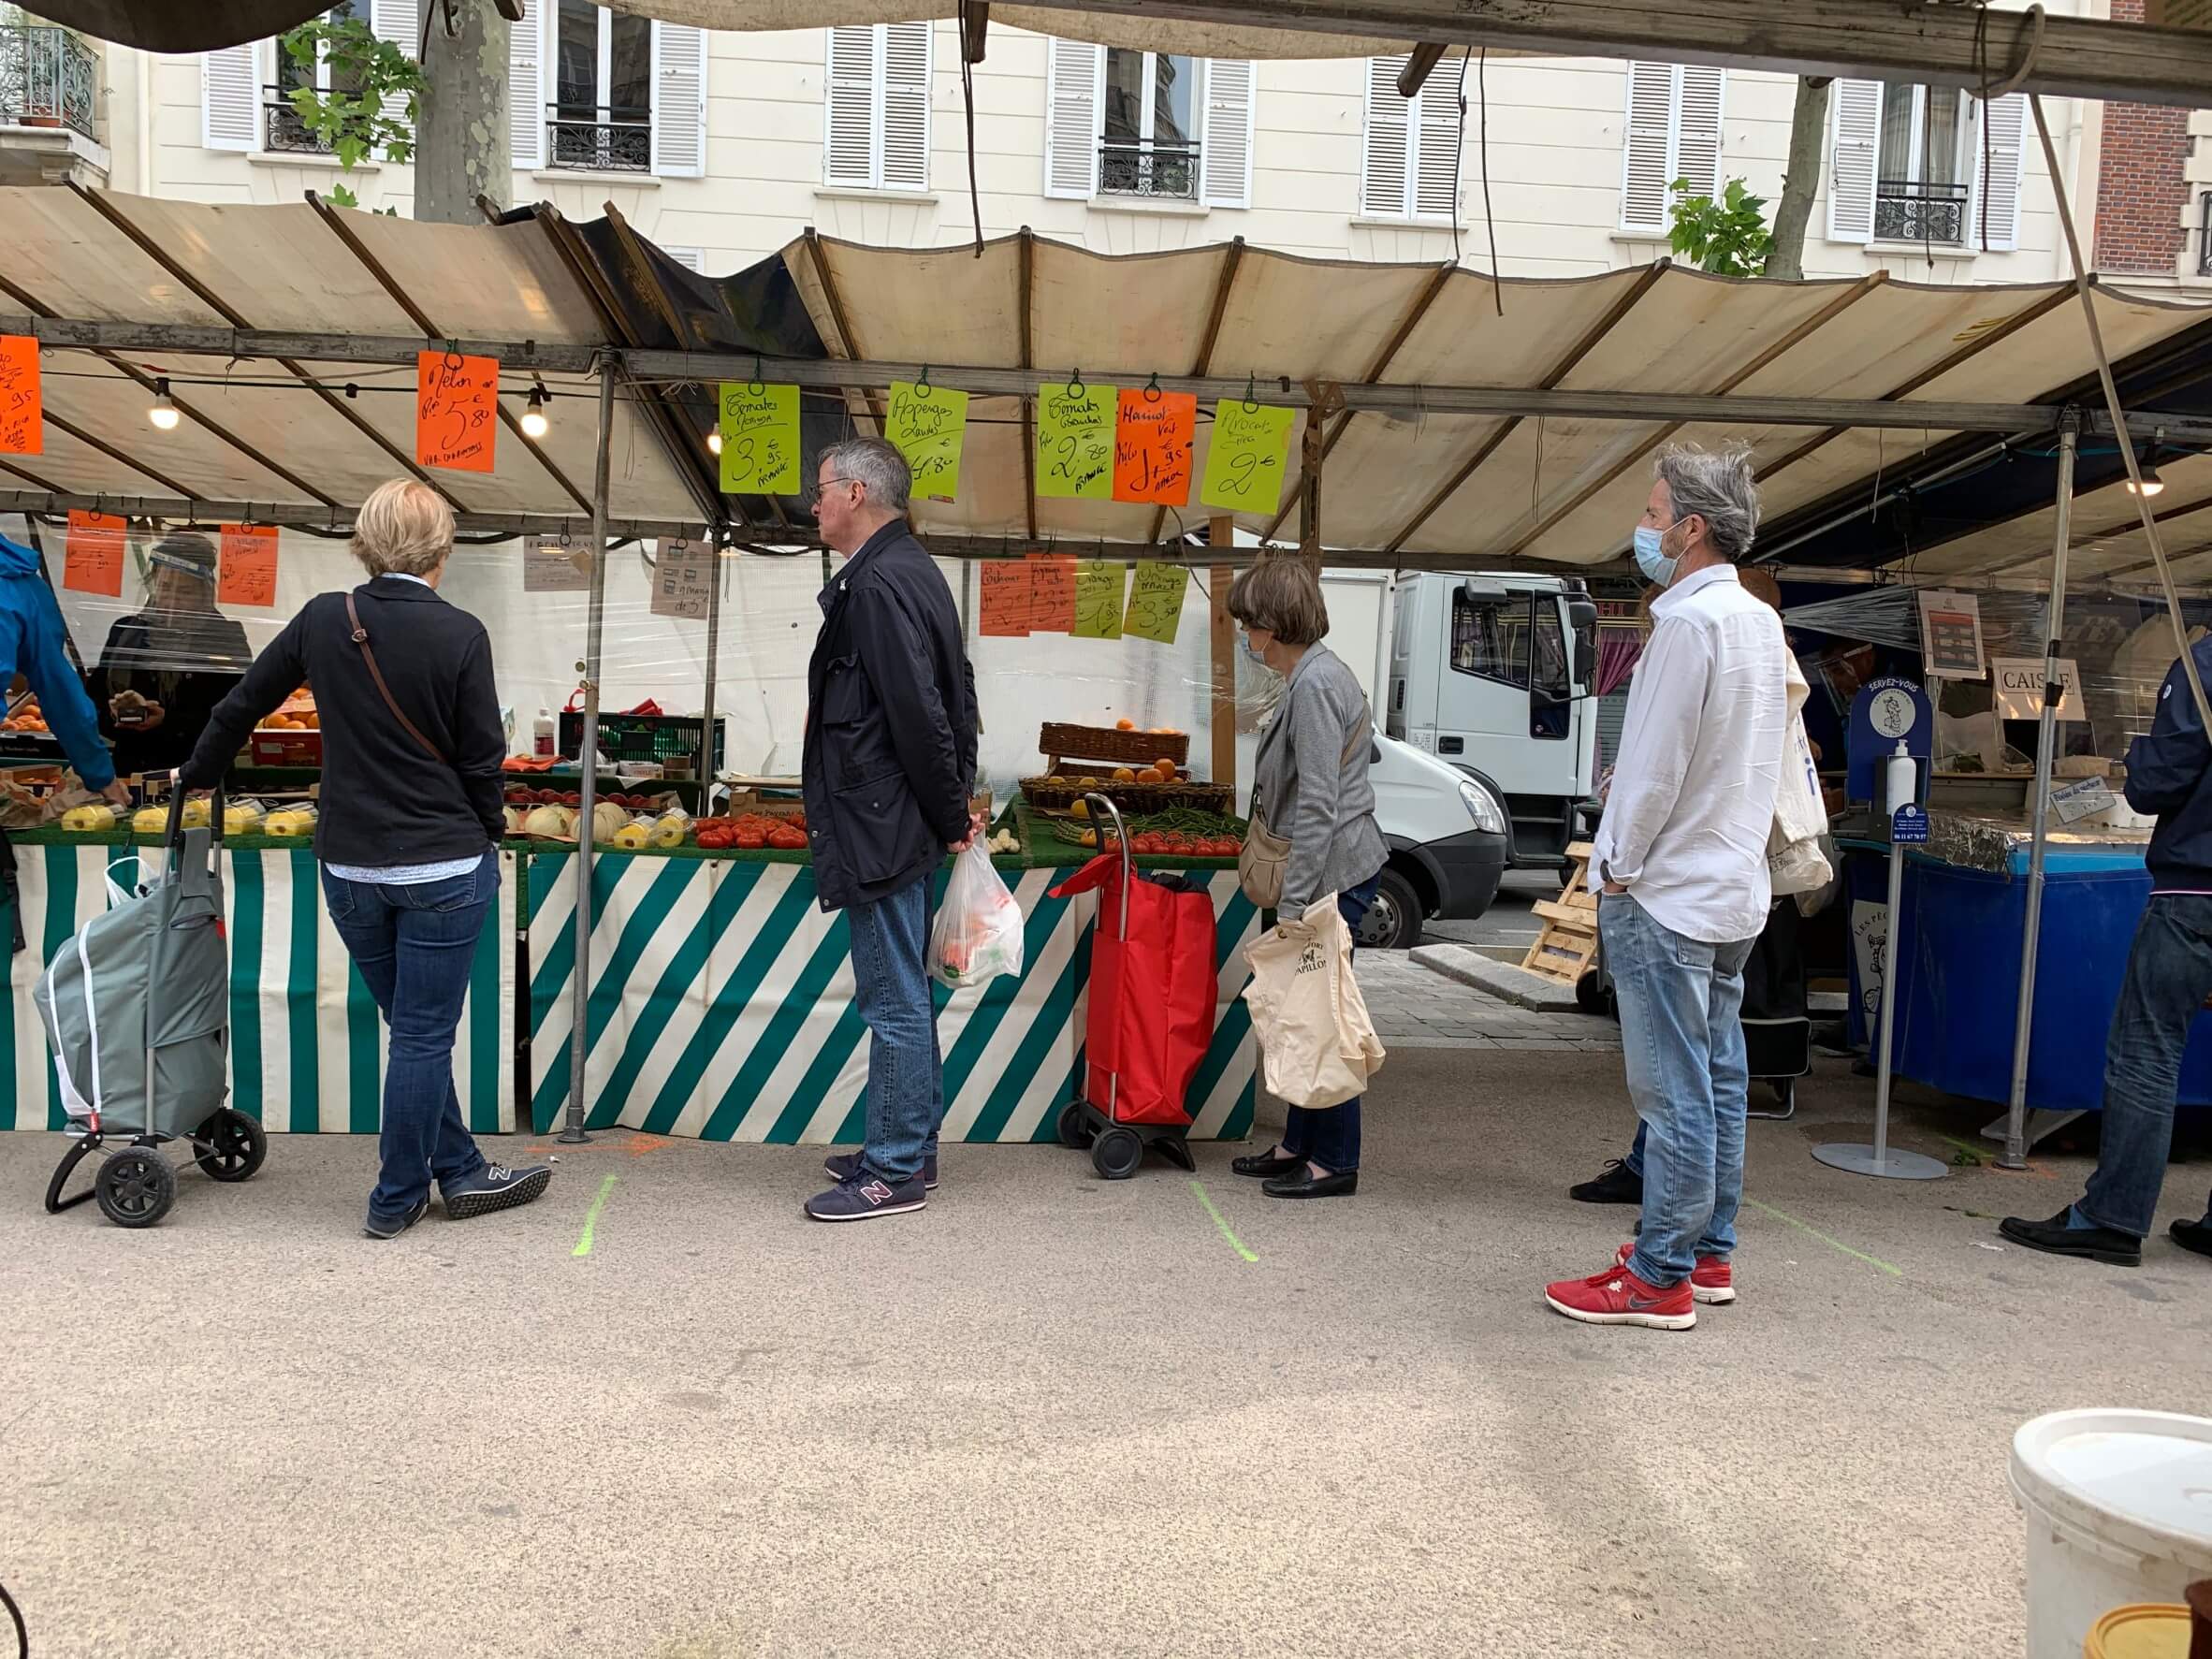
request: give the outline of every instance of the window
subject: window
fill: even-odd
[[[829,186],[862,189],[924,191],[927,188],[932,26],[927,21],[890,24],[838,27],[829,30],[825,119],[824,181]]]
[[[1953,247],[2011,249],[2017,244],[2025,100],[2016,94],[1986,107],[1964,91],[1898,81],[1841,80],[1835,83],[1829,210],[1830,239],[1844,241],[1898,241]]]
[[[546,167],[694,177],[705,173],[706,34],[700,29],[604,10],[586,0],[518,0],[523,16],[511,26],[509,76],[511,158],[515,167],[532,170]],[[395,0],[419,18],[418,0]]]
[[[1965,240],[1965,211],[1969,192],[1964,150],[1966,93],[1955,87],[1933,88],[1894,81],[1884,83],[1876,167],[1875,239],[1890,240],[1925,240],[1956,245]]]
[[[1196,200],[1198,194],[1197,87],[1201,59],[1115,48],[1106,51],[1099,188],[1103,192]]]
[[[1248,208],[1252,196],[1256,78],[1249,60],[1197,58],[1104,47],[1054,38],[1048,53],[1045,195],[1085,199],[1104,195],[1192,201],[1217,208]]]
[[[1530,705],[1530,735],[1555,740],[1567,735],[1566,702],[1571,693],[1570,662],[1557,602],[1549,595],[1503,591],[1472,594],[1463,587],[1453,594],[1450,664],[1454,671],[1536,692]]]
[[[298,62],[280,43],[271,43],[274,80],[265,88],[263,148],[271,152],[327,153],[329,147],[302,123],[289,97],[297,89],[353,93],[358,86],[342,74],[334,79],[332,65],[322,52],[312,66]],[[353,0],[342,0],[313,20],[335,22],[365,13],[366,0],[358,12]]]
[[[298,63],[272,38],[200,53],[202,82],[202,143],[209,148],[240,152],[326,153],[326,146],[300,122],[289,100],[291,93],[306,86],[324,92],[351,90],[325,60],[309,66]],[[415,32],[420,18],[417,0],[341,0],[303,22],[362,19],[378,38],[401,46],[412,57],[418,47]],[[404,100],[386,101],[386,114],[394,121],[404,121]]]
[[[1374,217],[1453,221],[1458,217],[1460,167],[1463,139],[1457,66],[1440,63],[1414,99],[1402,97],[1396,82],[1407,60],[1405,55],[1369,59],[1362,164],[1361,212]]]
[[[1676,182],[1687,180],[1689,195],[1718,196],[1722,187],[1723,115],[1724,101],[1724,72],[1715,67],[1639,61],[1629,64],[1621,224],[1623,230],[1665,237],[1670,229]]]

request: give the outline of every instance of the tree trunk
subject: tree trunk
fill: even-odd
[[[456,0],[457,34],[447,36],[442,0],[429,0],[430,22],[422,67],[425,87],[420,95],[415,163],[415,218],[431,223],[481,224],[476,199],[480,193],[504,206],[512,191],[508,84],[511,25],[492,0]]]
[[[1777,209],[1771,251],[1762,269],[1766,277],[1801,281],[1803,247],[1821,175],[1832,82],[1826,78],[1801,77],[1798,80],[1783,187]]]

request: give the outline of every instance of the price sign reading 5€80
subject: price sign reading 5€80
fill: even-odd
[[[489,473],[495,470],[499,364],[496,358],[430,351],[418,354],[417,387],[416,461],[423,466]]]

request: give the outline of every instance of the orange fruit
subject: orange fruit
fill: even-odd
[[[1128,732],[1135,730],[1135,722],[1131,720],[1125,718],[1116,720],[1116,729],[1121,731]]]
[[[1154,769],[1171,779],[1176,775],[1178,768],[1174,760],[1162,758],[1153,762]]]
[[[1116,768],[1113,776],[1115,782],[1127,783],[1135,781],[1137,776],[1133,768],[1126,767]]]
[[[319,730],[319,715],[313,711],[308,711],[301,718],[304,728],[310,730]]]

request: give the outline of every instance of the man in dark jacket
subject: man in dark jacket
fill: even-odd
[[[937,1134],[945,1107],[926,956],[933,881],[947,851],[963,851],[982,828],[968,809],[977,756],[976,694],[957,610],[942,575],[905,525],[911,474],[900,452],[880,439],[855,438],[832,446],[819,458],[817,519],[823,541],[848,558],[819,598],[825,617],[808,669],[809,706],[802,769],[814,876],[822,908],[848,913],[858,1008],[871,1031],[866,1138],[861,1153],[827,1161],[837,1186],[807,1201],[807,1214],[824,1222],[863,1219],[921,1209],[936,1175]]]
[[[2146,858],[2153,887],[2134,939],[2108,1038],[2100,1160],[2080,1201],[2045,1221],[2005,1218],[2001,1234],[2029,1248],[2120,1265],[2138,1266],[2165,1176],[2184,1051],[2191,1026],[2212,994],[2212,752],[2182,663],[2177,661],[2163,681],[2152,729],[2133,742],[2128,754],[2126,795],[2132,808],[2158,818]],[[2169,1233],[2183,1248],[2212,1257],[2212,1212],[2205,1219],[2173,1221]],[[2212,682],[2212,638],[2192,648],[2199,676]]]

